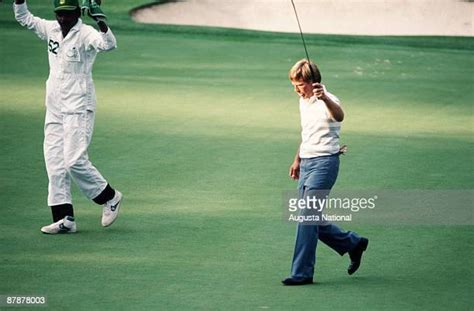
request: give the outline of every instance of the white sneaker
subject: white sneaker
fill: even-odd
[[[47,226],[41,227],[41,231],[46,234],[71,233],[75,233],[77,231],[76,224],[73,216],[66,216],[65,218]]]
[[[115,191],[115,195],[113,199],[109,200],[106,204],[104,204],[102,216],[102,220],[101,222],[104,227],[110,226],[116,219],[118,215],[122,199],[122,195],[119,191]]]

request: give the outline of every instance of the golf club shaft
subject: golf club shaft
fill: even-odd
[[[310,60],[306,45],[304,37],[302,30],[297,12],[296,7],[293,0],[291,0],[292,5],[295,13],[296,18],[300,33],[306,55],[308,62],[310,62]],[[314,73],[312,68],[310,64],[309,65],[312,80],[314,83]]]

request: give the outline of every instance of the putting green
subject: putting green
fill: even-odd
[[[304,52],[298,36],[207,28],[137,25],[129,21],[126,10],[137,2],[115,1],[107,9],[120,48],[113,52],[98,56],[94,72],[98,99],[96,126],[90,155],[97,168],[126,196],[118,222],[108,229],[100,228],[100,210],[74,189],[78,235],[42,236],[38,229],[51,220],[46,202],[47,182],[42,155],[42,142],[44,83],[48,71],[45,44],[15,23],[6,3],[0,11],[0,102],[1,186],[0,233],[0,294],[48,295],[48,308],[77,310],[182,309],[248,309],[399,310],[403,309],[464,310],[472,307],[473,272],[471,265],[473,226],[412,226],[394,223],[343,226],[371,238],[361,270],[349,278],[345,271],[349,258],[341,258],[323,245],[319,245],[315,285],[302,288],[281,287],[280,280],[288,275],[293,246],[294,226],[282,222],[282,194],[296,186],[286,175],[299,141],[298,101],[287,79],[287,70]],[[343,100],[347,116],[343,124],[342,141],[350,146],[349,154],[343,158],[336,189],[422,189],[427,190],[472,189],[473,128],[472,101],[474,39],[470,38],[308,36],[309,50],[322,69],[324,83]],[[30,9],[40,16],[51,17],[49,5],[31,0]]]

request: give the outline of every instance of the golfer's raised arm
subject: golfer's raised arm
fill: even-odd
[[[330,96],[326,90],[326,88],[323,84],[319,83],[314,83],[313,86],[314,87],[313,91],[316,96],[320,99],[324,101],[327,107],[330,114],[334,120],[338,122],[342,122],[344,118],[344,113],[342,108],[336,97]]]
[[[321,99],[324,101],[327,107],[329,112],[334,120],[338,122],[342,122],[344,119],[344,112],[341,106],[337,103],[330,97],[325,94]]]

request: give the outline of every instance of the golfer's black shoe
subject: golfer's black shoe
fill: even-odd
[[[351,262],[348,268],[348,274],[351,275],[357,271],[361,263],[361,260],[363,252],[367,249],[368,243],[368,239],[364,238],[361,238],[359,242],[353,250],[349,252],[349,257],[350,255]]]
[[[300,279],[289,277],[291,278],[287,278],[281,282],[287,286],[296,286],[301,285],[312,284],[313,282],[313,278],[304,278]]]

